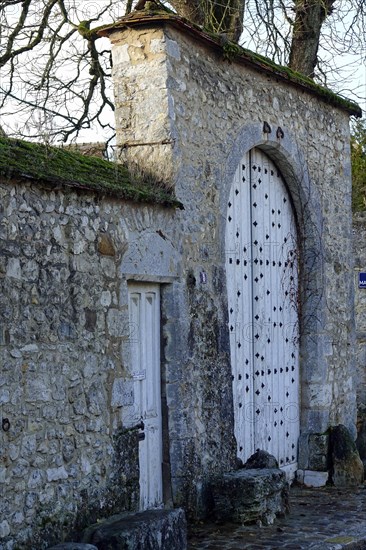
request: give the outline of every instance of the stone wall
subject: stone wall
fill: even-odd
[[[357,444],[360,452],[361,458],[366,462],[366,290],[359,287],[359,272],[366,272],[366,217],[365,213],[359,213],[354,215],[353,222],[353,244],[354,256],[355,308],[356,340],[355,350],[356,362],[356,380],[358,419],[358,432],[359,432]]]
[[[136,434],[133,427],[134,402],[126,286],[129,280],[159,282],[161,290],[164,495],[167,504],[182,504],[195,516],[205,515],[211,502],[207,486],[211,477],[236,467],[225,267],[225,226],[227,201],[234,174],[244,153],[258,146],[278,165],[292,196],[301,238],[301,434],[322,434],[332,425],[343,423],[355,434],[355,395],[352,373],[353,318],[352,314],[353,284],[351,264],[351,201],[348,112],[260,68],[222,59],[220,49],[171,25],[136,26],[113,31],[117,134],[123,158],[172,183],[183,210],[127,203],[84,192],[56,190],[25,182],[1,182],[0,349],[0,401],[3,421],[2,442],[0,535],[4,548],[40,548],[62,536],[80,530],[82,525],[114,512],[138,507],[138,467]],[[263,132],[264,121],[273,129],[270,134]]]
[[[351,198],[348,113],[289,83],[281,82],[275,73],[251,66],[248,60],[224,61],[222,50],[196,32],[185,32],[174,22],[158,21],[127,20],[110,31],[113,44],[117,135],[119,144],[133,143],[134,147],[122,147],[123,157],[152,167],[158,166],[162,157],[174,175],[176,194],[185,207],[182,223],[183,264],[194,261],[189,298],[194,307],[189,315],[201,308],[225,311],[224,242],[227,199],[236,169],[244,153],[254,147],[260,147],[278,166],[285,178],[294,202],[301,239],[301,312],[302,432],[324,433],[330,425],[343,423],[355,434],[355,396],[352,374],[353,315],[352,311],[353,289],[351,261]],[[189,359],[196,365],[195,377],[210,360],[197,346]],[[211,432],[209,415],[198,429],[203,449]],[[208,267],[197,239],[207,243]],[[207,287],[199,283],[201,270],[207,270]],[[174,438],[181,439],[186,427],[181,425]],[[263,132],[264,121],[273,129],[269,134]],[[276,128],[282,129],[284,135],[276,134]]]
[[[54,191],[40,185],[14,181],[0,183],[0,400],[2,420],[0,478],[0,548],[33,548],[39,550],[73,535],[80,536],[82,527],[103,517],[120,511],[137,509],[139,500],[138,440],[129,420],[121,418],[121,406],[131,402],[130,372],[122,357],[128,347],[129,331],[126,295],[126,281],[121,272],[121,262],[129,244],[138,248],[138,238],[168,225],[174,212],[159,207],[135,206],[85,193]]]
[[[224,241],[227,200],[235,172],[244,153],[255,147],[261,148],[276,164],[284,176],[294,202],[301,244],[300,270],[301,356],[301,429],[303,434],[322,434],[332,425],[345,424],[355,437],[356,402],[353,378],[353,277],[351,255],[351,201],[349,127],[349,112],[294,83],[284,81],[277,74],[246,58],[225,60],[222,48],[195,30],[158,16],[147,19],[143,16],[127,19],[109,30],[113,46],[117,136],[122,158],[142,164],[148,169],[158,171],[164,158],[164,169],[172,175],[177,196],[185,205],[181,223],[182,285],[186,280],[188,295],[182,286],[175,289],[177,301],[182,299],[177,331],[169,335],[167,392],[171,403],[181,403],[186,412],[169,418],[173,428],[170,434],[173,492],[178,498],[182,487],[187,495],[186,471],[197,471],[191,479],[204,478],[225,438],[213,439],[211,418],[229,399],[227,356],[228,341],[225,329],[226,294]],[[179,375],[184,370],[185,384],[177,383],[170,373],[178,368]],[[193,460],[192,441],[189,436],[193,429],[197,459]],[[204,493],[203,485],[196,485],[197,498]]]

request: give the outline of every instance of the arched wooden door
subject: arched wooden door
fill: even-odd
[[[280,466],[291,474],[296,470],[300,404],[299,383],[298,276],[298,253],[296,224],[291,200],[283,178],[272,161],[260,149],[254,149],[245,155],[236,172],[227,206],[226,235],[226,264],[234,408],[235,432],[239,457],[245,462],[256,449],[266,450],[277,458]]]

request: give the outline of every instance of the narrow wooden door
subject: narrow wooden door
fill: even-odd
[[[298,302],[298,254],[296,225],[290,197],[283,178],[274,164],[262,151],[255,149],[245,155],[236,172],[227,206],[226,237],[226,262],[228,297],[230,342],[233,385],[235,432],[239,457],[245,462],[257,448],[268,451],[276,457],[280,466],[291,474],[296,470],[299,429],[299,361]]]
[[[140,487],[140,509],[143,510],[160,506],[163,502],[162,479],[162,425],[161,402],[160,351],[160,289],[158,284],[129,284],[129,311],[131,342],[131,361],[134,383],[135,423],[141,423],[139,447]]]

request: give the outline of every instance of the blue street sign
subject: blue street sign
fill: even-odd
[[[366,290],[366,272],[360,272],[359,275],[359,288],[365,288]]]

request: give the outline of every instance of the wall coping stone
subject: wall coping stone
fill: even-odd
[[[212,49],[220,51],[224,59],[230,62],[242,64],[261,72],[272,76],[281,81],[303,90],[325,102],[347,112],[351,115],[362,118],[362,111],[359,105],[352,101],[333,92],[329,89],[317,84],[311,79],[286,67],[278,65],[269,59],[229,41],[223,41],[221,35],[206,32],[197,25],[175,14],[164,11],[155,11],[144,10],[134,12],[120,19],[115,23],[109,26],[105,26],[94,30],[101,36],[111,37],[112,34],[126,28],[146,26],[151,27],[173,27],[193,37]]]

